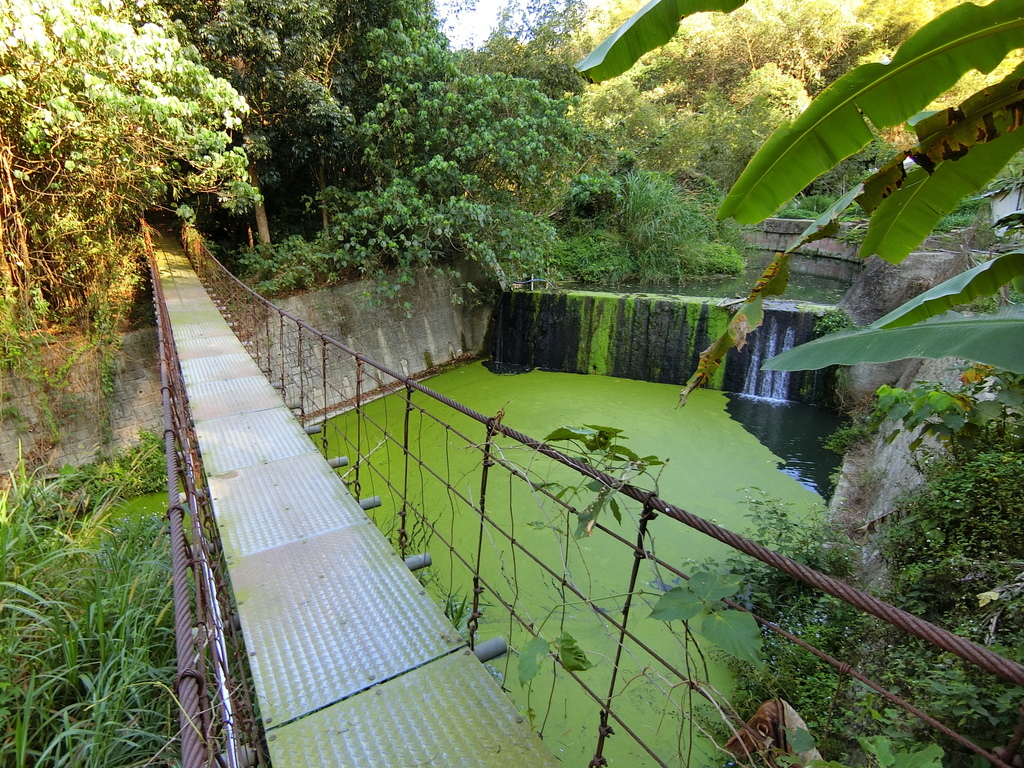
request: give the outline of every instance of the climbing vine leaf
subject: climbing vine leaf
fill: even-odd
[[[579,648],[574,638],[567,633],[562,633],[554,642],[554,646],[557,648],[560,662],[565,669],[571,671],[584,671],[593,667],[595,665],[588,658],[583,650]]]
[[[687,582],[663,594],[653,608],[649,617],[667,622],[675,620],[688,621],[701,618],[700,631],[704,638],[736,658],[761,666],[760,654],[761,638],[757,623],[750,614],[728,608],[721,600],[736,594],[740,590],[741,583],[738,578],[718,575],[705,571],[700,571],[692,575]]]
[[[762,646],[762,640],[758,626],[752,615],[745,612],[733,610],[713,611],[701,622],[700,631],[702,636],[732,656],[761,667],[760,651]]]
[[[519,681],[521,685],[526,685],[539,673],[541,660],[547,656],[550,650],[550,644],[541,636],[537,636],[524,645],[519,654],[517,666]]]

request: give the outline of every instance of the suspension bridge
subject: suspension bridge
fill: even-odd
[[[174,584],[182,766],[277,766],[561,766],[531,715],[510,703],[497,676],[480,662],[483,607],[500,612],[513,648],[534,647],[557,685],[575,685],[588,703],[584,736],[589,765],[702,765],[691,758],[697,709],[718,712],[738,760],[770,744],[697,676],[689,658],[681,662],[658,640],[636,630],[634,599],[647,572],[659,580],[689,577],[654,551],[652,526],[686,526],[850,603],[878,619],[960,656],[989,674],[1024,686],[1024,667],[752,542],[502,424],[500,416],[481,415],[329,338],[256,295],[225,271],[191,230],[185,230],[185,250],[161,237],[150,249],[160,339]],[[551,472],[568,471],[632,504],[635,537],[591,521],[594,534],[614,549],[622,565],[587,585],[572,577],[567,547],[548,556],[524,546],[515,512],[523,497],[552,511],[548,519],[568,524],[582,513],[551,489]],[[997,767],[1009,768],[1024,736],[1024,722],[998,749],[986,749],[861,673],[757,615],[760,625],[796,644]],[[446,550],[448,577],[466,585],[466,625],[458,631],[406,562],[426,540]],[[565,630],[565,605],[579,604],[600,627],[604,663],[589,671],[574,661]],[[429,429],[473,460],[474,490],[452,480],[453,467],[425,462],[418,443]],[[516,575],[530,568],[551,584],[561,603],[561,636],[545,628],[544,607],[531,604]],[[669,736],[631,718],[624,702],[636,693],[638,680],[653,691]],[[477,533],[463,541],[447,521],[453,515],[470,515]],[[385,535],[366,513],[383,500],[391,508]],[[512,462],[508,446],[530,452],[529,462]],[[723,763],[731,755],[718,743],[709,755]]]

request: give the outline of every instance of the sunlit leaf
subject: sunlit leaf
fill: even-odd
[[[720,216],[732,216],[742,223],[757,222],[768,216],[818,176],[868,144],[873,137],[867,121],[879,129],[909,120],[956,83],[963,74],[973,69],[986,73],[992,71],[1010,51],[1024,46],[1024,16],[1020,12],[1019,0],[997,0],[983,7],[967,3],[956,6],[920,29],[900,47],[889,64],[869,63],[856,68],[821,93],[793,124],[780,127],[750,162],[722,205]]]
[[[977,597],[979,601],[979,607],[984,607],[990,603],[1001,598],[1001,593],[997,591],[987,591],[982,593],[978,593]]]
[[[994,141],[973,146],[968,155],[957,161],[944,162],[930,175],[921,168],[912,169],[901,188],[882,201],[870,219],[867,235],[861,245],[859,255],[865,257],[876,255],[892,263],[899,263],[929,235],[942,217],[953,210],[963,197],[976,193],[995,177],[1011,158],[1024,147],[1024,131],[1020,130],[1007,134]]]
[[[980,264],[936,286],[904,304],[871,324],[870,328],[892,328],[910,325],[947,311],[956,305],[970,303],[974,298],[993,294],[1016,277],[1024,274],[1024,249],[1003,254],[991,260]]]
[[[645,53],[667,43],[677,31],[681,18],[698,12],[713,11],[729,12],[743,5],[746,0],[651,0],[625,22],[584,59],[576,64],[576,68],[594,82],[601,82],[625,72]]]
[[[858,196],[863,192],[863,184],[857,184],[827,209],[791,243],[786,252],[791,253],[806,245],[828,237],[833,237],[840,232],[839,218],[843,212],[847,210]]]
[[[677,620],[688,621],[704,611],[704,602],[685,586],[678,586],[662,594],[658,601],[654,606],[649,617],[663,621],[670,621]]]
[[[584,671],[593,667],[594,665],[588,658],[582,649],[579,648],[574,638],[567,633],[564,633],[553,642],[558,650],[559,658],[563,666],[570,671]]]

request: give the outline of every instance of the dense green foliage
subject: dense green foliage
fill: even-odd
[[[965,389],[931,388],[931,393],[916,392],[917,410],[910,409],[901,418],[903,429],[922,424],[944,439],[949,450],[941,456],[925,456],[923,463],[927,484],[900,505],[898,518],[885,529],[880,545],[890,573],[889,600],[1018,661],[1024,660],[1024,553],[1019,532],[1024,520],[1024,502],[1020,494],[1020,479],[1024,466],[1024,453],[1021,449],[1020,377],[988,371],[984,377],[968,375]],[[904,641],[892,648],[908,673],[899,682],[912,695],[934,707],[941,717],[982,744],[995,746],[1005,741],[1017,719],[1016,707],[1024,691],[981,674],[954,657]],[[930,408],[943,394],[959,403],[962,407]],[[899,420],[899,414],[883,394],[879,410]],[[916,730],[904,724],[903,729],[913,736]]]
[[[0,764],[14,768],[48,765],[102,766],[172,765],[175,755],[166,749],[176,733],[177,713],[172,691],[176,671],[173,636],[168,542],[160,518],[117,518],[108,501],[91,495],[77,476],[66,475],[50,481],[20,472],[0,494],[0,635],[5,662],[0,673]]]
[[[887,421],[897,425],[890,437],[901,431],[921,430],[919,439],[910,445],[912,449],[920,445],[926,435],[943,442],[948,450],[955,454],[974,451],[993,442],[1018,447],[1024,444],[1024,376],[980,366],[966,368],[961,377],[961,386],[955,389],[933,382],[919,382],[911,391],[885,385],[879,389],[876,410],[877,422]]]
[[[692,181],[689,187],[676,184],[667,175],[637,170],[621,170],[617,173],[599,172],[579,175],[571,185],[561,224],[562,240],[555,246],[554,263],[560,274],[591,282],[613,283],[629,280],[654,283],[680,280],[697,275],[740,273],[744,266],[739,235],[735,229],[715,220],[713,211],[721,199],[712,186]]]
[[[847,604],[823,594],[761,562],[734,557],[722,566],[743,576],[745,587],[740,600],[745,606],[829,654],[846,659],[855,647],[850,638],[864,629],[867,622],[861,613]],[[830,722],[832,711],[829,702],[837,687],[836,675],[830,666],[792,643],[770,632],[762,631],[764,667],[737,665],[739,690],[732,703],[741,712],[753,712],[761,702],[776,696],[785,697],[805,719],[820,748],[822,739],[843,730]],[[790,505],[781,503],[755,490],[750,498],[752,529],[748,534],[752,539],[807,566],[842,579],[849,579],[855,571],[855,547],[817,515],[800,516]]]
[[[166,490],[167,474],[163,438],[154,432],[144,431],[139,436],[138,442],[114,453],[111,457],[78,467],[65,465],[60,472],[66,479],[69,487],[78,487],[92,499],[104,499],[108,501],[122,501]]]
[[[273,9],[256,0],[227,0],[192,10],[200,19],[192,34],[213,68],[229,76],[254,107],[245,129],[252,169],[266,198],[267,227],[260,250],[241,257],[241,267],[264,288],[282,290],[332,282],[353,274],[371,277],[380,295],[392,296],[410,281],[415,267],[445,268],[460,257],[479,261],[501,279],[545,272],[544,259],[556,234],[548,221],[578,160],[580,130],[567,116],[571,101],[553,87],[500,71],[469,65],[449,50],[427,3],[307,3]]]
[[[791,121],[783,121],[748,163],[728,193],[718,214],[745,223],[760,221],[825,174],[877,142],[878,129],[907,135],[905,144],[827,212],[803,238],[805,242],[835,230],[838,215],[855,200],[869,217],[867,233],[860,243],[861,256],[878,255],[895,264],[903,260],[963,198],[980,192],[1024,146],[1024,134],[1017,130],[1022,37],[1019,5],[1012,0],[996,0],[986,5],[955,5],[917,29],[890,55],[866,62],[837,78]],[[1014,337],[1022,318],[1016,310],[999,317],[967,318],[951,315],[911,329],[893,328],[811,342],[814,351],[792,350],[767,365],[774,369],[798,370],[859,362],[882,362],[908,357],[959,355],[1020,372]],[[629,69],[643,53],[666,48],[665,41],[677,29],[679,16],[710,10],[732,11],[740,5],[716,0],[654,0],[632,17],[578,66],[593,77],[605,80]],[[778,256],[765,270],[727,330],[703,355],[680,400],[710,380],[729,348],[743,344],[748,330],[761,324],[763,297],[781,293],[787,285],[789,251]],[[754,62],[758,41],[746,40],[749,61]],[[919,307],[931,313],[913,322],[927,319],[940,302]],[[789,39],[803,43],[800,34],[790,34]]]
[[[0,6],[0,242],[0,364],[11,366],[35,359],[31,352],[47,342],[47,332],[68,328],[109,339],[128,312],[141,278],[137,219],[149,206],[172,202],[186,191],[214,192],[235,209],[246,204],[251,189],[239,179],[245,158],[230,147],[229,131],[237,128],[247,105],[227,83],[212,76],[193,52],[176,41],[159,9],[77,0],[5,0]]]
[[[1024,462],[1019,436],[1022,427],[1018,376],[974,369],[967,371],[965,386],[920,385],[912,394],[883,387],[876,416],[891,419],[899,429],[925,429],[944,440],[947,450],[941,455],[923,453],[920,460],[926,476],[925,486],[902,500],[877,537],[876,546],[888,577],[874,586],[881,598],[1018,661],[1024,658],[1024,553],[1018,533],[1024,521],[1024,502],[1018,493]],[[1016,724],[1021,690],[979,671],[955,657],[892,629],[885,629],[831,598],[821,597],[763,565],[733,564],[748,576],[751,607],[816,646],[844,660],[989,749],[1004,743]],[[748,709],[770,696],[783,696],[804,715],[819,744],[829,743],[828,757],[834,759],[856,749],[855,736],[879,732],[900,746],[934,742],[936,734],[855,684],[844,683],[830,667],[788,643],[766,634],[765,651],[769,673],[744,668],[738,706]],[[848,537],[819,523],[801,524],[770,500],[753,500],[754,538],[791,557],[846,580],[855,577]],[[945,765],[971,765],[954,744],[938,739],[949,756]]]
[[[753,0],[729,14],[696,14],[684,20],[670,42],[645,55],[632,69],[589,90],[582,109],[585,121],[609,134],[615,149],[633,152],[647,168],[671,171],[697,171],[714,179],[723,191],[732,185],[749,160],[779,124],[796,118],[814,96],[857,63],[887,55],[915,29],[948,3],[865,3],[854,6],[832,0],[817,0],[797,5],[776,0]],[[879,137],[869,150],[852,157],[806,191],[839,196],[859,180],[882,157],[891,153],[891,143]],[[623,3],[611,5],[600,36],[611,31],[637,8]]]

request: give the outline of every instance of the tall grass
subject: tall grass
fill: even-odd
[[[580,177],[571,197],[562,237],[551,256],[560,274],[582,280],[611,283],[633,280],[648,283],[675,283],[703,275],[741,273],[745,262],[737,248],[741,243],[739,233],[717,221],[714,214],[721,195],[699,185],[689,188],[679,184],[667,175],[644,171],[632,170],[620,175],[609,174]]]
[[[177,711],[172,693],[175,670],[169,547],[160,517],[122,518],[112,517],[111,492],[97,499],[83,489],[83,478],[66,471],[59,479],[51,480],[20,470],[11,476],[8,490],[0,490],[0,652],[5,662],[0,670],[0,767],[71,766],[75,768],[170,765],[177,755],[173,743]]]

